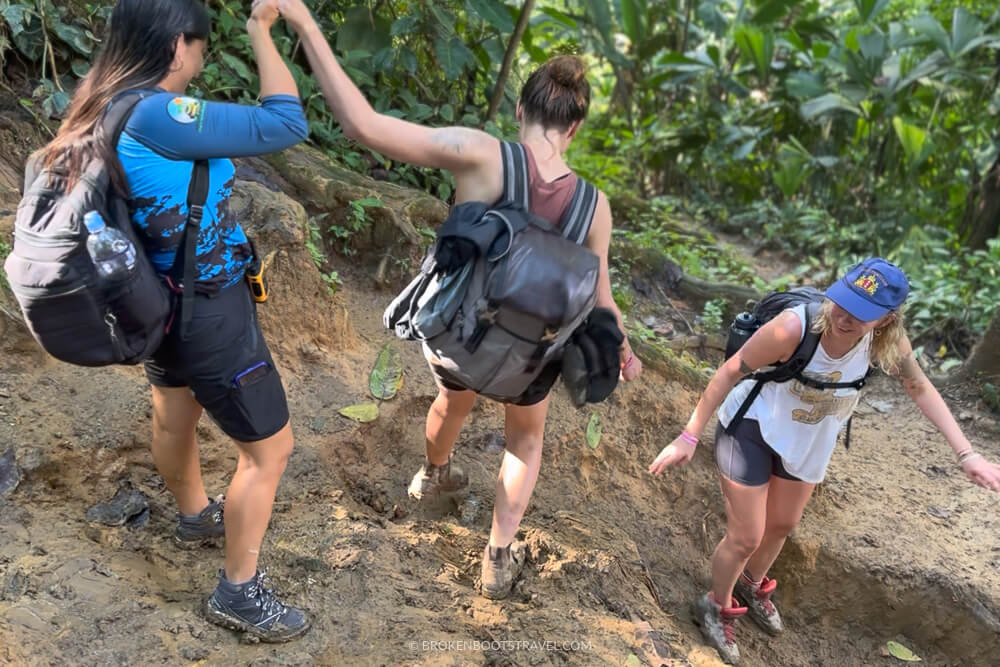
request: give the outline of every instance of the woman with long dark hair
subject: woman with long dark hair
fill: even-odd
[[[76,91],[57,137],[40,152],[44,163],[66,165],[71,179],[78,177],[89,156],[102,155],[112,169],[114,185],[127,200],[132,220],[158,273],[167,278],[179,248],[188,214],[187,196],[195,161],[208,160],[209,189],[197,238],[193,311],[189,328],[173,326],[160,349],[144,366],[152,387],[153,421],[152,456],[179,509],[176,541],[190,545],[225,536],[225,566],[205,608],[208,620],[267,641],[286,641],[304,633],[311,623],[303,611],[281,603],[258,566],[258,555],[271,513],[276,489],[293,446],[285,393],[259,326],[244,275],[253,257],[250,243],[228,206],[235,170],[229,158],[278,151],[306,138],[308,129],[294,80],[269,35],[277,16],[276,0],[256,0],[246,29],[259,67],[261,105],[253,106],[218,103],[184,95],[191,80],[200,73],[211,24],[203,4],[195,0],[120,0],[113,11],[102,51]],[[210,501],[202,482],[195,428],[204,409],[240,450],[237,468],[225,497]],[[126,91],[142,91],[142,95],[115,147],[98,130],[105,111],[116,97]]]
[[[341,68],[320,29],[301,0],[280,0],[279,7],[284,18],[297,32],[328,103],[347,136],[385,156],[408,163],[451,171],[456,183],[456,205],[465,202],[495,203],[502,199],[504,180],[500,141],[480,130],[464,127],[430,128],[376,112]],[[519,140],[527,155],[531,212],[558,227],[573,194],[578,178],[564,161],[564,153],[586,117],[591,94],[583,61],[575,56],[559,56],[542,65],[529,77],[521,93],[517,116],[521,126]],[[482,559],[482,592],[487,598],[506,598],[524,562],[523,544],[513,542],[538,477],[550,389],[559,371],[550,367],[522,397],[505,405],[506,450],[497,482],[492,528]],[[465,419],[473,407],[477,394],[454,380],[425,345],[425,351],[439,390],[426,418],[426,460],[409,485],[409,496],[419,501],[461,491],[469,483],[464,472],[451,462],[452,451]],[[623,330],[621,315],[612,297],[607,260],[612,224],[610,207],[604,194],[600,194],[585,245],[600,257],[597,306],[611,310]],[[641,372],[641,364],[625,341],[619,353],[624,380],[631,380]]]

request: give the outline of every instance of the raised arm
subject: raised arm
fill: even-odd
[[[764,325],[731,357],[717,370],[702,395],[684,430],[693,443],[682,435],[665,447],[649,467],[649,473],[660,474],[671,466],[685,464],[693,455],[696,444],[709,420],[741,378],[762,367],[774,365],[791,357],[803,335],[801,320],[793,313],[785,312]]]
[[[902,359],[899,372],[899,378],[907,394],[914,402],[920,410],[945,438],[956,455],[967,477],[975,484],[996,491],[1000,491],[1000,467],[988,461],[975,451],[938,391],[928,379],[914,357],[911,343],[907,337],[903,336],[899,343],[899,353]]]
[[[390,158],[415,165],[449,170],[458,178],[466,173],[482,169],[484,173],[498,173],[500,156],[498,140],[481,131],[462,127],[430,128],[376,112],[341,67],[320,29],[302,0],[279,0],[279,8],[284,18],[299,34],[303,47],[328,104],[346,136]]]

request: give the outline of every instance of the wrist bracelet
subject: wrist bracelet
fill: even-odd
[[[982,456],[974,451],[970,450],[965,452],[960,456],[958,461],[960,465],[964,465],[964,463],[968,461],[976,458]]]
[[[683,430],[679,437],[686,442],[692,445],[697,446],[700,440],[689,433],[685,430]]]
[[[961,462],[962,458],[968,455],[975,450],[971,446],[970,447],[955,453],[956,458]]]
[[[630,365],[634,362],[635,358],[634,353],[630,353],[628,357],[622,366],[623,370],[629,368]]]

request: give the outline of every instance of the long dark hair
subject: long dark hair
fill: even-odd
[[[56,138],[40,151],[46,168],[57,164],[64,169],[71,185],[77,180],[91,158],[97,156],[103,158],[109,166],[113,184],[122,196],[127,196],[127,183],[116,154],[116,150],[100,132],[99,123],[107,106],[118,93],[131,89],[152,88],[168,75],[174,58],[178,39],[188,42],[198,39],[207,40],[211,28],[210,19],[202,2],[198,0],[119,0],[112,13],[101,50],[90,70],[78,85]]]
[[[584,120],[588,112],[591,93],[590,86],[586,78],[586,67],[581,58],[570,55],[563,55],[552,58],[535,70],[528,78],[521,91],[520,101],[525,122],[541,124],[545,128],[553,127],[565,131],[575,122]]]

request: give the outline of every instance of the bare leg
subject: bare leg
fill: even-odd
[[[548,397],[539,403],[531,406],[507,406],[505,416],[506,449],[496,485],[496,496],[489,545],[493,547],[504,547],[512,542],[530,500],[539,473],[545,422],[550,398]]]
[[[228,580],[235,583],[246,582],[256,574],[260,546],[270,518],[276,490],[293,447],[293,437],[290,425],[286,424],[283,429],[271,437],[253,443],[235,442],[240,450],[237,469],[227,493],[224,517],[226,530],[225,551],[225,573]]]
[[[758,582],[766,575],[782,549],[786,538],[797,525],[816,485],[809,483],[784,479],[772,475],[769,484],[764,532],[760,545],[750,558],[746,566],[747,573]]]
[[[203,409],[195,400],[188,387],[162,387],[152,386],[153,430],[151,449],[156,467],[174,498],[181,514],[197,514],[210,504],[201,477],[199,453],[196,438],[196,426]]]
[[[461,391],[449,390],[439,386],[439,392],[428,412],[426,427],[426,455],[429,462],[434,465],[443,465],[447,463],[466,417],[472,411],[477,395],[471,391]]]
[[[727,524],[727,532],[714,551],[712,558],[712,591],[715,601],[724,608],[731,607],[733,589],[748,560],[759,547],[764,530],[767,507],[768,485],[756,486],[746,486],[730,480],[720,475],[721,486],[726,500]]]

